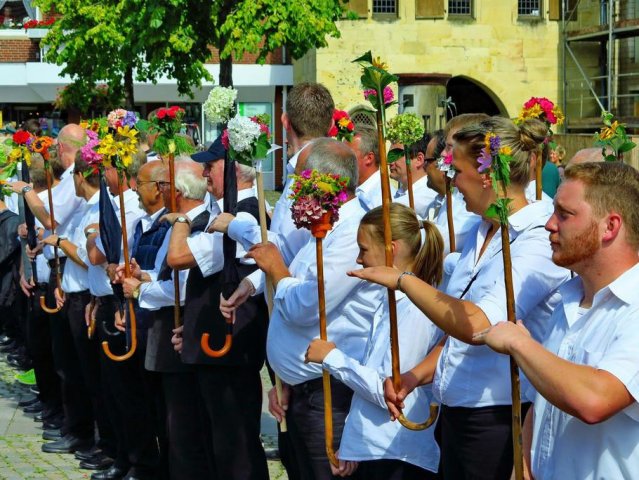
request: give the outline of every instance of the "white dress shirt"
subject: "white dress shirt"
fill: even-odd
[[[545,206],[541,202],[528,205],[509,217],[513,284],[517,320],[522,319],[535,339],[543,340],[548,328],[548,321],[559,300],[558,287],[571,277],[569,271],[554,264],[551,259],[551,250],[547,232],[544,227],[548,217]],[[496,353],[486,346],[473,346],[449,336],[438,363],[433,384],[434,397],[447,406],[478,407],[511,404],[510,370],[508,356]],[[482,220],[473,233],[474,242],[468,241],[450,280],[445,293],[457,298],[467,289],[463,299],[476,304],[493,324],[507,320],[507,316],[501,231],[497,230],[480,259],[479,254],[487,234],[490,224]],[[522,377],[522,392],[526,391],[524,387],[526,380]]]
[[[366,212],[372,209],[382,205],[382,198],[381,175],[380,171],[378,170],[360,185],[356,188],[356,195]],[[393,199],[396,195],[397,190],[391,182],[390,189],[391,199]]]
[[[139,292],[138,303],[139,307],[145,309],[152,311],[158,310],[163,307],[174,306],[175,302],[175,293],[173,277],[174,271],[172,269],[171,280],[158,281],[157,277],[161,269],[168,252],[172,228],[170,228],[165,235],[163,242],[155,257],[154,267],[152,271],[147,271],[153,281],[141,283]],[[180,305],[184,305],[186,289],[186,282],[190,269],[179,271],[180,299]],[[192,209],[186,213],[186,217],[191,221],[196,217],[207,209],[207,204],[202,204]]]
[[[275,204],[268,235],[269,240],[277,245],[280,252],[288,265],[299,251],[312,238],[310,233],[306,228],[298,229],[292,220],[291,211],[292,200],[290,199],[292,180],[288,175],[282,195]],[[247,249],[253,244],[261,242],[261,235],[257,222],[253,223],[251,219],[237,219],[230,223],[228,233],[230,237],[242,244]],[[255,294],[264,292],[265,286],[265,277],[263,272],[259,269],[246,277],[255,287]],[[309,143],[306,143],[289,161],[287,165],[287,172],[290,176],[294,171],[299,155]]]
[[[38,254],[36,257],[36,274],[38,283],[48,283],[50,275],[50,268],[47,261],[46,257],[42,254]],[[43,190],[37,194],[41,201],[46,202],[48,194],[47,190]],[[36,233],[39,228],[44,228],[41,222],[35,217],[35,223]]]
[[[456,251],[460,252],[464,249],[466,242],[469,238],[469,234],[474,231],[477,225],[481,220],[480,216],[468,211],[466,205],[464,198],[457,188],[454,188],[452,194],[453,218],[453,223],[455,235],[455,241]],[[444,198],[443,202],[434,221],[435,224],[439,229],[444,241],[444,255],[450,253],[450,246],[447,213],[447,205]]]
[[[356,239],[360,220],[365,213],[359,201],[355,198],[341,206],[339,219],[323,241],[324,273],[326,300],[326,312],[328,339],[336,343],[337,347],[353,359],[361,360],[370,328],[372,316],[380,302],[380,289],[369,283],[347,276],[345,272],[358,268],[356,261],[359,251]],[[310,341],[319,336],[319,326],[316,251],[316,241],[312,236],[290,264],[289,271],[292,275],[279,281],[275,295],[273,309],[269,325],[267,341],[267,354],[270,365],[283,381],[291,385],[295,385],[320,377],[322,370],[318,364],[304,364],[304,355]]]
[[[88,266],[90,263],[86,250],[86,237],[84,231],[87,226],[99,222],[99,198],[100,194],[99,189],[76,213],[69,229],[71,236],[67,239],[77,247],[77,256]],[[64,273],[62,279],[62,290],[67,293],[80,292],[89,289],[88,270],[69,259],[68,259],[65,265]]]
[[[358,461],[393,459],[404,461],[437,473],[439,461],[439,449],[434,439],[434,426],[421,431],[413,431],[404,427],[397,421],[390,421],[384,398],[384,380],[392,374],[390,343],[390,326],[387,297],[383,299],[375,313],[364,355],[361,362],[351,358],[338,349],[332,350],[324,359],[323,366],[336,378],[354,390],[350,411],[346,420],[340,444],[340,459]],[[401,291],[396,292],[400,361],[402,372],[415,367],[441,339],[443,334]],[[408,419],[423,423],[428,417],[432,394],[430,385],[415,389],[405,400],[404,413]],[[380,289],[384,298],[387,289]]]
[[[525,190],[525,195],[528,202],[532,203],[536,202],[536,180],[531,180],[528,184]],[[548,202],[552,205],[554,200],[547,194],[542,190],[542,199],[539,201]]]
[[[167,213],[167,209],[161,208],[155,212],[151,215],[147,214],[139,218],[139,222],[142,226],[142,233],[146,232],[150,229],[161,214]],[[136,224],[133,229],[137,228]]]
[[[428,219],[428,209],[438,196],[436,191],[427,186],[428,177],[426,175],[413,183],[414,210],[419,217],[423,219]],[[396,192],[401,195],[395,197],[393,201],[410,207],[408,191],[399,190]]]
[[[74,181],[73,176],[74,165],[72,165],[61,175],[59,183],[52,188],[52,200],[55,220],[57,224],[56,233],[59,237],[69,237],[73,234],[70,228],[73,217],[82,207],[86,202],[83,198],[76,196]],[[48,246],[44,246],[44,254],[48,261],[54,259],[54,247]],[[49,214],[48,193],[47,200],[43,201],[45,209]],[[44,236],[46,237],[52,234],[50,230],[45,230]],[[58,256],[64,256],[64,253],[58,248]]]
[[[532,467],[535,478],[539,480],[554,479],[570,480],[623,479],[637,478],[639,474],[639,359],[639,301],[636,290],[639,280],[639,266],[635,265],[595,294],[591,308],[581,312],[579,305],[584,294],[581,278],[577,277],[561,287],[562,300],[551,319],[551,330],[543,345],[551,352],[568,361],[606,371],[621,381],[636,401],[600,424],[589,425],[554,406],[538,393],[534,405],[534,422],[532,452]]]

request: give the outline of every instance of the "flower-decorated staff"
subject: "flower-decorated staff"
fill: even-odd
[[[602,155],[606,161],[623,161],[623,154],[630,151],[637,145],[629,139],[625,129],[625,124],[621,124],[616,120],[613,121],[614,117],[612,113],[603,111],[602,114],[602,120],[604,124],[599,133],[595,133],[594,140],[594,146],[602,148]]]

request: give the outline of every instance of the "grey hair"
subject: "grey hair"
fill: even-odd
[[[239,163],[237,165],[238,181],[245,183],[253,183],[256,177],[256,173],[254,168],[250,166]]]
[[[175,167],[175,188],[182,193],[183,197],[194,200],[204,200],[207,190],[207,183],[206,179],[194,171],[189,164],[180,162]]]
[[[353,150],[343,143],[334,139],[328,138],[320,138],[313,141],[309,147],[309,154],[306,164],[306,169],[313,169],[323,173],[337,174],[341,177],[347,177],[349,180],[346,188],[350,193],[354,193],[358,183],[358,172],[357,159]]]

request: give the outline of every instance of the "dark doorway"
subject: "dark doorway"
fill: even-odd
[[[492,116],[506,113],[505,108],[503,111],[492,98],[483,87],[467,78],[458,76],[450,79],[446,85],[447,95],[449,99],[447,111],[447,120],[453,116],[468,113],[484,113]]]

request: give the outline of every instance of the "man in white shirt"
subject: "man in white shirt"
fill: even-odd
[[[297,457],[310,467],[316,480],[332,478],[324,444],[322,373],[320,365],[304,363],[305,352],[310,341],[319,335],[317,279],[315,239],[311,238],[288,266],[274,244],[254,246],[249,254],[269,277],[276,289],[267,342],[267,353],[270,365],[286,384],[291,386],[291,398],[288,402],[287,420],[292,419],[297,431],[297,438],[293,446]],[[320,139],[311,144],[307,166],[324,173],[333,173],[350,179],[348,187],[349,199],[340,209],[339,219],[323,241],[328,338],[349,355],[358,360],[362,358],[373,314],[379,302],[380,290],[346,276],[346,271],[356,268],[356,259],[358,255],[357,233],[360,219],[366,213],[354,193],[357,177],[356,157],[346,145],[331,139]],[[332,379],[335,450],[339,448],[339,442],[345,418],[349,410],[352,391],[342,383]]]
[[[571,269],[579,275],[562,286],[562,304],[555,309],[544,345],[538,344],[522,326],[503,322],[477,334],[474,340],[484,342],[496,351],[512,355],[537,392],[533,411],[529,411],[524,424],[525,459],[536,479],[564,479],[635,478],[639,462],[639,348],[639,303],[635,292],[639,274],[639,221],[636,215],[636,206],[639,201],[639,174],[633,167],[620,163],[601,162],[576,165],[567,169],[565,182],[561,185],[555,198],[555,211],[547,223],[555,264]]]
[[[435,200],[438,192],[430,187],[426,167],[428,160],[433,159],[436,142],[430,135],[426,133],[421,140],[412,145],[410,145],[408,149],[410,157],[410,169],[412,176],[412,188],[414,200],[414,210],[422,219],[428,219],[428,209]],[[405,156],[403,156],[390,164],[390,176],[399,183],[400,186],[393,201],[409,206],[408,178],[407,165]],[[399,149],[404,150],[404,145],[400,144],[392,144],[391,149]]]

